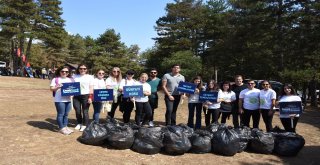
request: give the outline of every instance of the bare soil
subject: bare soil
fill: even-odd
[[[212,153],[202,154],[195,154],[189,153],[179,156],[171,156],[160,153],[155,155],[143,155],[130,150],[117,150],[109,149],[104,146],[95,146],[85,145],[76,140],[81,136],[81,132],[76,132],[68,136],[65,136],[57,132],[56,115],[56,111],[53,102],[52,94],[49,90],[49,80],[34,79],[30,78],[8,77],[0,76],[0,156],[0,164],[131,164],[226,164],[239,164],[243,165],[260,164],[302,164],[307,165],[320,164],[320,114],[319,110],[307,108],[299,121],[297,128],[297,132],[305,138],[306,142],[305,146],[296,157],[281,157],[274,155],[268,155],[245,152],[239,153],[232,157],[221,156]],[[156,124],[163,124],[165,109],[162,92],[161,95],[159,106],[155,113],[155,118]],[[177,123],[186,123],[188,114],[186,101],[178,108]],[[74,110],[70,112],[69,119],[69,125],[72,129],[76,123]],[[280,125],[278,112],[274,117],[274,125]],[[121,119],[121,113],[117,110],[116,118]],[[91,119],[93,110],[91,106],[89,114]],[[263,121],[260,121],[260,128],[264,129]],[[101,114],[102,122],[107,114]],[[231,125],[231,120],[226,121]],[[134,112],[131,117],[133,120]]]

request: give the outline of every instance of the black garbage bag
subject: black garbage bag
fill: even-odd
[[[285,133],[286,131],[285,130],[280,128],[279,126],[275,126],[271,131],[271,132],[280,133]]]
[[[163,139],[164,135],[163,130],[161,127],[153,127],[147,128],[141,127],[135,137],[134,144],[133,142],[132,150],[138,152],[138,153],[149,154],[149,155],[158,153],[160,152],[162,147],[163,147]]]
[[[237,132],[232,128],[229,128],[225,126],[226,127],[220,127],[217,132],[216,131],[213,135],[212,141],[212,151],[215,153],[227,156],[232,156],[236,154],[239,150],[240,146],[239,141],[240,143],[240,139]]]
[[[189,138],[183,132],[183,128],[182,130],[180,126],[167,126],[167,129],[165,129],[164,134],[164,141],[163,139],[164,150],[167,154],[174,155],[181,155],[189,151],[191,147],[191,144]]]
[[[194,132],[194,129],[190,127],[185,124],[180,123],[180,124],[177,125],[182,128],[183,133],[189,138],[191,138]]]
[[[209,131],[203,130],[196,130],[195,132],[190,139],[192,146],[190,152],[195,153],[206,153],[211,152],[211,143],[212,135]]]
[[[79,139],[81,143],[92,145],[102,145],[107,137],[108,132],[107,131],[106,127],[102,124],[98,124],[93,121],[94,122],[91,122],[89,126],[83,131],[82,135]]]
[[[302,136],[295,133],[289,132],[285,132],[287,133],[282,133],[274,134],[275,139],[274,146],[274,152],[279,155],[284,156],[296,156],[298,153],[303,147],[305,143],[305,139]]]
[[[249,127],[243,126],[244,127],[235,128],[235,130],[238,134],[240,139],[239,145],[240,143],[239,153],[243,151],[247,148],[249,142],[252,137],[251,136],[251,129]]]
[[[250,148],[253,152],[265,154],[271,154],[274,148],[274,138],[272,134],[273,133],[266,133],[258,129],[253,129],[252,132],[252,139],[251,139],[249,144]]]
[[[108,135],[106,140],[108,144],[112,147],[116,149],[130,149],[134,141],[134,133],[131,127],[127,125],[114,125],[107,128],[108,130]]]
[[[133,133],[134,131],[134,135],[135,137],[138,132],[140,128],[140,126],[134,123],[126,123],[126,125],[128,125],[131,129],[132,127]]]
[[[219,127],[220,127],[222,126],[218,123],[214,123],[210,124],[210,125],[206,127],[206,131],[207,129],[210,133],[214,133],[218,131]]]

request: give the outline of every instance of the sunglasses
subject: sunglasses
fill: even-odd
[[[101,73],[97,73],[100,75],[104,75],[106,73],[99,72]]]
[[[79,68],[79,70],[87,70],[87,68]]]
[[[247,83],[250,85],[256,84],[254,83]]]
[[[127,75],[135,75],[132,73],[127,73]]]
[[[60,71],[60,73],[69,73],[69,71]]]
[[[264,86],[268,86],[270,84],[261,84]]]

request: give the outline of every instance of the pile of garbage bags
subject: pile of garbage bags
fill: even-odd
[[[274,129],[274,132],[268,133],[258,129],[251,129],[247,127],[233,128],[224,124],[213,123],[205,129],[195,131],[191,128],[183,124],[173,126],[159,127],[140,127],[134,124],[125,124],[113,119],[108,118],[105,124],[100,124],[93,122],[84,130],[82,136],[78,138],[80,142],[90,145],[105,145],[109,148],[118,149],[131,149],[136,152],[149,155],[156,154],[160,152],[170,155],[181,155],[188,152],[199,154],[212,152],[216,154],[227,156],[232,156],[246,150],[257,153],[268,154],[274,153],[281,156],[295,156],[303,148],[305,141],[302,136],[294,133],[286,132],[280,129]]]

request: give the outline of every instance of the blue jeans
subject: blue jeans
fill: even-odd
[[[196,120],[195,127],[196,129],[200,129],[201,127],[201,117],[202,107],[202,103],[188,103],[189,114],[188,119],[188,123],[187,125],[192,128],[194,128],[194,112],[196,108]]]
[[[57,112],[57,120],[58,126],[60,129],[66,127],[68,124],[68,113],[70,112],[71,108],[71,102],[55,102],[55,104]]]
[[[99,117],[102,106],[103,105],[102,102],[93,102],[94,113],[93,114],[93,118],[96,123],[99,123]]]

